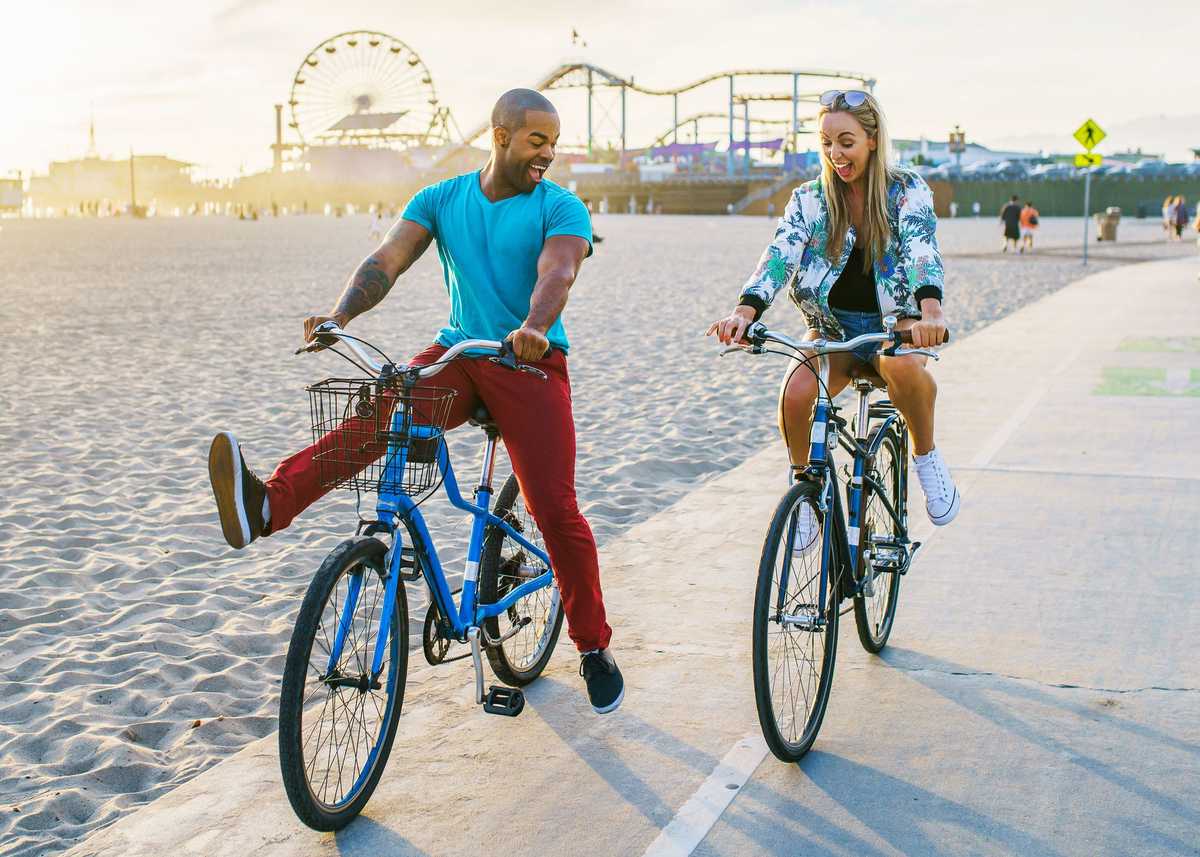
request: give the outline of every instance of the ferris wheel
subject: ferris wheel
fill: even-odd
[[[447,141],[446,111],[440,107],[429,70],[415,51],[397,38],[375,31],[356,31],[339,34],[322,42],[305,57],[293,78],[289,102],[292,127],[306,145],[419,145]]]

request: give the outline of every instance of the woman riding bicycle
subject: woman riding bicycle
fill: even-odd
[[[864,333],[882,332],[884,314],[898,317],[897,330],[911,329],[914,347],[941,345],[947,327],[942,308],[943,269],[935,235],[936,222],[931,191],[919,175],[889,166],[886,122],[876,98],[865,92],[832,90],[821,95],[818,117],[822,156],[822,176],[795,189],[770,243],[731,314],[708,328],[725,344],[738,341],[785,285],[808,323],[807,339],[847,340]],[[931,522],[941,527],[955,518],[961,499],[933,438],[936,384],[922,355],[882,356],[872,344],[852,353],[829,354],[829,395],[836,396],[856,374],[876,372],[887,385],[890,399],[904,416],[911,434],[915,465]],[[797,362],[786,374],[780,392],[779,424],[794,470],[807,464],[812,413],[818,391],[816,374]],[[816,524],[808,521],[814,539]]]

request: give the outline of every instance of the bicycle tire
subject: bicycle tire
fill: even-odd
[[[884,585],[877,587],[875,596],[869,599],[857,594],[853,599],[855,620],[860,643],[867,652],[877,654],[885,647],[893,629],[898,600],[901,576],[898,572],[888,572],[883,575],[887,580],[875,579]],[[876,452],[876,463],[882,454],[888,454],[892,463],[890,476],[880,472],[880,481],[888,492],[887,501],[903,516],[903,471],[905,447],[894,427],[889,427]],[[876,500],[878,518],[888,523],[887,534],[895,535],[895,525],[878,502],[874,491],[863,491],[863,512],[858,549],[860,580],[866,570],[862,559],[864,551],[870,549],[869,537],[880,532],[873,524],[871,502]],[[872,434],[871,443],[881,429],[877,428]]]
[[[385,566],[386,545],[374,538],[361,536],[344,541],[327,556],[309,586],[299,612],[288,649],[281,690],[279,722],[279,748],[282,779],[291,806],[300,820],[313,829],[324,831],[340,830],[357,816],[369,800],[386,765],[396,733],[406,682],[408,650],[408,613],[404,583],[399,584],[390,621],[386,663],[379,682],[385,698],[382,710],[372,688],[333,686],[320,679],[337,625],[339,584],[357,568],[365,577],[339,666],[358,667],[365,675],[374,646],[372,631],[378,624],[387,570]],[[315,790],[313,781],[321,771],[316,767],[322,754],[321,738],[331,700],[335,719],[339,708],[353,716],[357,705],[361,729],[356,740],[353,726],[343,733],[356,741],[353,748],[354,766],[358,766],[359,739],[373,735],[361,769],[355,771],[348,791],[330,802],[323,787]],[[314,719],[310,715],[310,731],[305,735],[306,703],[324,688],[325,704]],[[326,754],[325,784],[338,757],[331,748]],[[337,787],[340,791],[344,766],[351,757],[348,749],[340,756]],[[323,621],[332,597],[332,628]],[[367,728],[373,710],[379,716],[377,729]],[[306,749],[310,748],[315,723],[317,744],[306,759]],[[337,738],[336,724],[329,724],[330,743]],[[360,638],[357,620],[360,614],[364,615]],[[308,713],[318,712],[316,705],[309,705]],[[368,583],[377,586],[368,597]],[[368,693],[372,701],[372,709],[366,708]],[[315,654],[319,665],[310,663]]]
[[[824,517],[818,507],[820,486],[811,482],[799,482],[791,487],[781,500],[772,518],[762,552],[755,595],[752,637],[753,672],[757,712],[764,737],[773,754],[782,761],[797,761],[806,754],[817,737],[829,700],[836,657],[840,600],[837,591],[839,553],[834,545],[824,546],[823,535],[800,559],[815,559],[816,584],[805,588],[800,594],[808,593],[810,598],[820,592],[821,565],[828,562],[832,567],[825,569],[826,603],[823,630],[796,630],[779,622],[776,593],[781,575],[777,573],[779,555],[788,551],[787,531],[801,505],[809,504],[824,534]],[[772,625],[779,629],[775,634],[783,643],[784,663],[801,652],[793,647],[790,634],[807,635],[809,644],[819,636],[822,641],[819,669],[811,694],[804,690],[803,728],[796,732],[796,706],[799,701],[793,690],[777,703],[775,682],[780,667],[772,667]],[[809,584],[813,582],[811,561],[798,571],[789,557],[783,556],[788,572],[787,587],[804,574]],[[779,720],[790,700],[792,728],[785,731]],[[809,607],[815,617],[818,600],[813,602],[793,601],[793,607]],[[809,665],[815,665],[816,658],[803,658]],[[790,679],[786,687],[794,687]]]
[[[503,627],[499,616],[484,619],[484,628],[491,639],[498,639],[527,615],[532,621],[502,644],[485,648],[493,672],[499,680],[511,686],[526,686],[541,674],[549,660],[559,637],[563,620],[562,602],[556,585],[537,590],[519,601],[503,615],[505,622]],[[494,603],[522,581],[507,572],[514,565],[527,565],[528,554],[497,527],[489,527],[482,551],[479,574],[480,604]],[[543,548],[540,531],[521,499],[518,481],[511,474],[499,492],[493,512],[496,516],[509,522],[531,542]]]

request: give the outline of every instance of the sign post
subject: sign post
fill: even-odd
[[[1090,212],[1090,188],[1092,169],[1089,165],[1086,169],[1085,178],[1084,212],[1083,216],[1084,224],[1083,244],[1082,253],[1082,264],[1086,267],[1088,258],[1088,236]]]
[[[1085,186],[1083,219],[1084,225],[1082,262],[1086,267],[1088,250],[1088,232],[1090,212],[1090,185],[1093,168],[1102,162],[1102,156],[1091,153],[1095,146],[1106,137],[1106,133],[1090,118],[1079,127],[1073,135],[1087,153],[1075,155],[1075,166],[1085,168]]]

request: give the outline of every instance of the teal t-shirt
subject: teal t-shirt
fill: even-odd
[[[592,235],[589,211],[578,197],[551,181],[543,179],[532,192],[491,202],[480,188],[480,175],[477,171],[424,187],[407,205],[401,218],[420,224],[431,232],[437,243],[451,305],[450,319],[436,340],[447,347],[468,339],[501,340],[521,326],[527,316],[537,276],[537,262],[547,238],[557,235],[579,236],[588,241],[590,256]],[[551,346],[566,352],[570,346],[560,317],[546,333]]]

